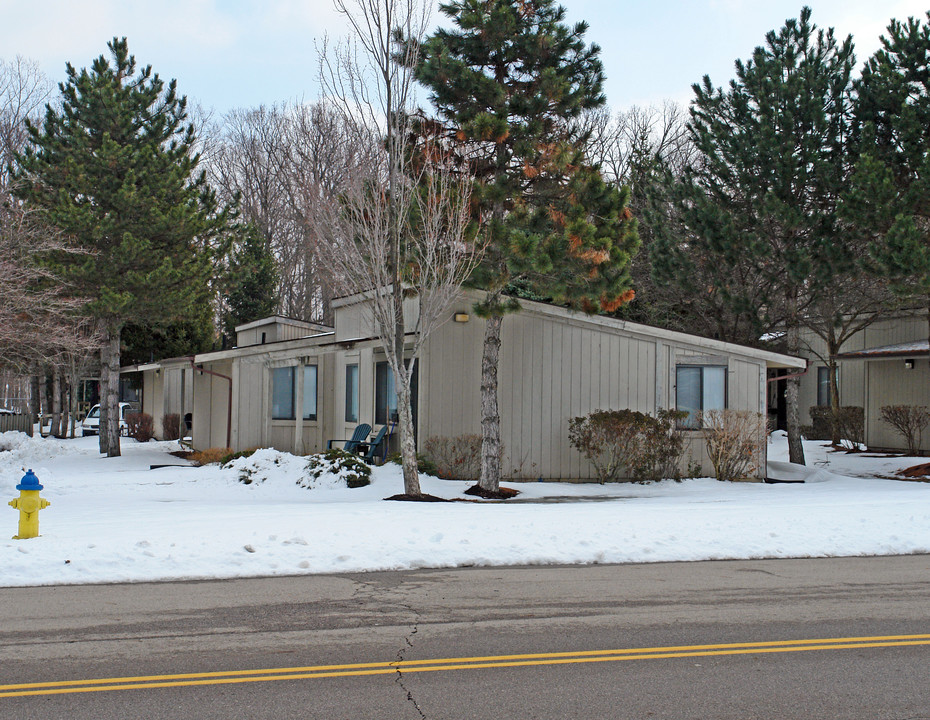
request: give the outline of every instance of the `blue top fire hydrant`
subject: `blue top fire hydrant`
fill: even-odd
[[[38,511],[50,505],[48,500],[41,498],[39,493],[43,488],[34,472],[30,468],[16,487],[20,492],[20,497],[9,502],[10,507],[20,510],[18,534],[12,539],[27,539],[37,537],[39,533]]]

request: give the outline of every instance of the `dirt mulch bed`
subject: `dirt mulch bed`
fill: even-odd
[[[480,497],[486,499],[491,499],[500,500],[513,498],[520,492],[512,488],[501,486],[497,493],[487,491],[476,484],[464,491],[465,494]]]
[[[426,502],[453,502],[450,500],[427,494],[416,495],[402,494],[398,494],[385,498],[385,500],[394,501]]]

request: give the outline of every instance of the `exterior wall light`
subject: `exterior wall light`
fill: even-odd
[[[455,322],[460,323],[465,323],[469,321],[469,315],[466,313],[455,313],[453,318]]]
[[[905,368],[909,370],[914,368],[914,360],[912,359],[907,359],[903,362],[905,362]]]

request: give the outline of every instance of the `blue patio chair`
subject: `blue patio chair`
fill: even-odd
[[[333,443],[341,442],[345,444],[342,449],[348,452],[357,452],[358,445],[366,440],[371,431],[371,425],[363,423],[356,427],[352,435],[351,439],[347,440],[341,439],[335,439],[327,441],[327,449],[332,449]]]
[[[382,463],[386,455],[386,448],[387,444],[386,437],[389,426],[384,424],[371,442],[362,442],[358,444],[356,450],[362,459],[369,464],[375,461],[375,457],[381,456]],[[383,444],[385,445],[384,451],[379,451],[379,447]]]

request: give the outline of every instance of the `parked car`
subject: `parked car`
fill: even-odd
[[[99,434],[100,412],[100,405],[98,404],[92,407],[82,422],[81,427],[83,436],[94,436]],[[126,420],[128,415],[139,412],[139,406],[135,403],[120,402],[119,405],[119,434],[123,436],[128,436],[128,424]]]

